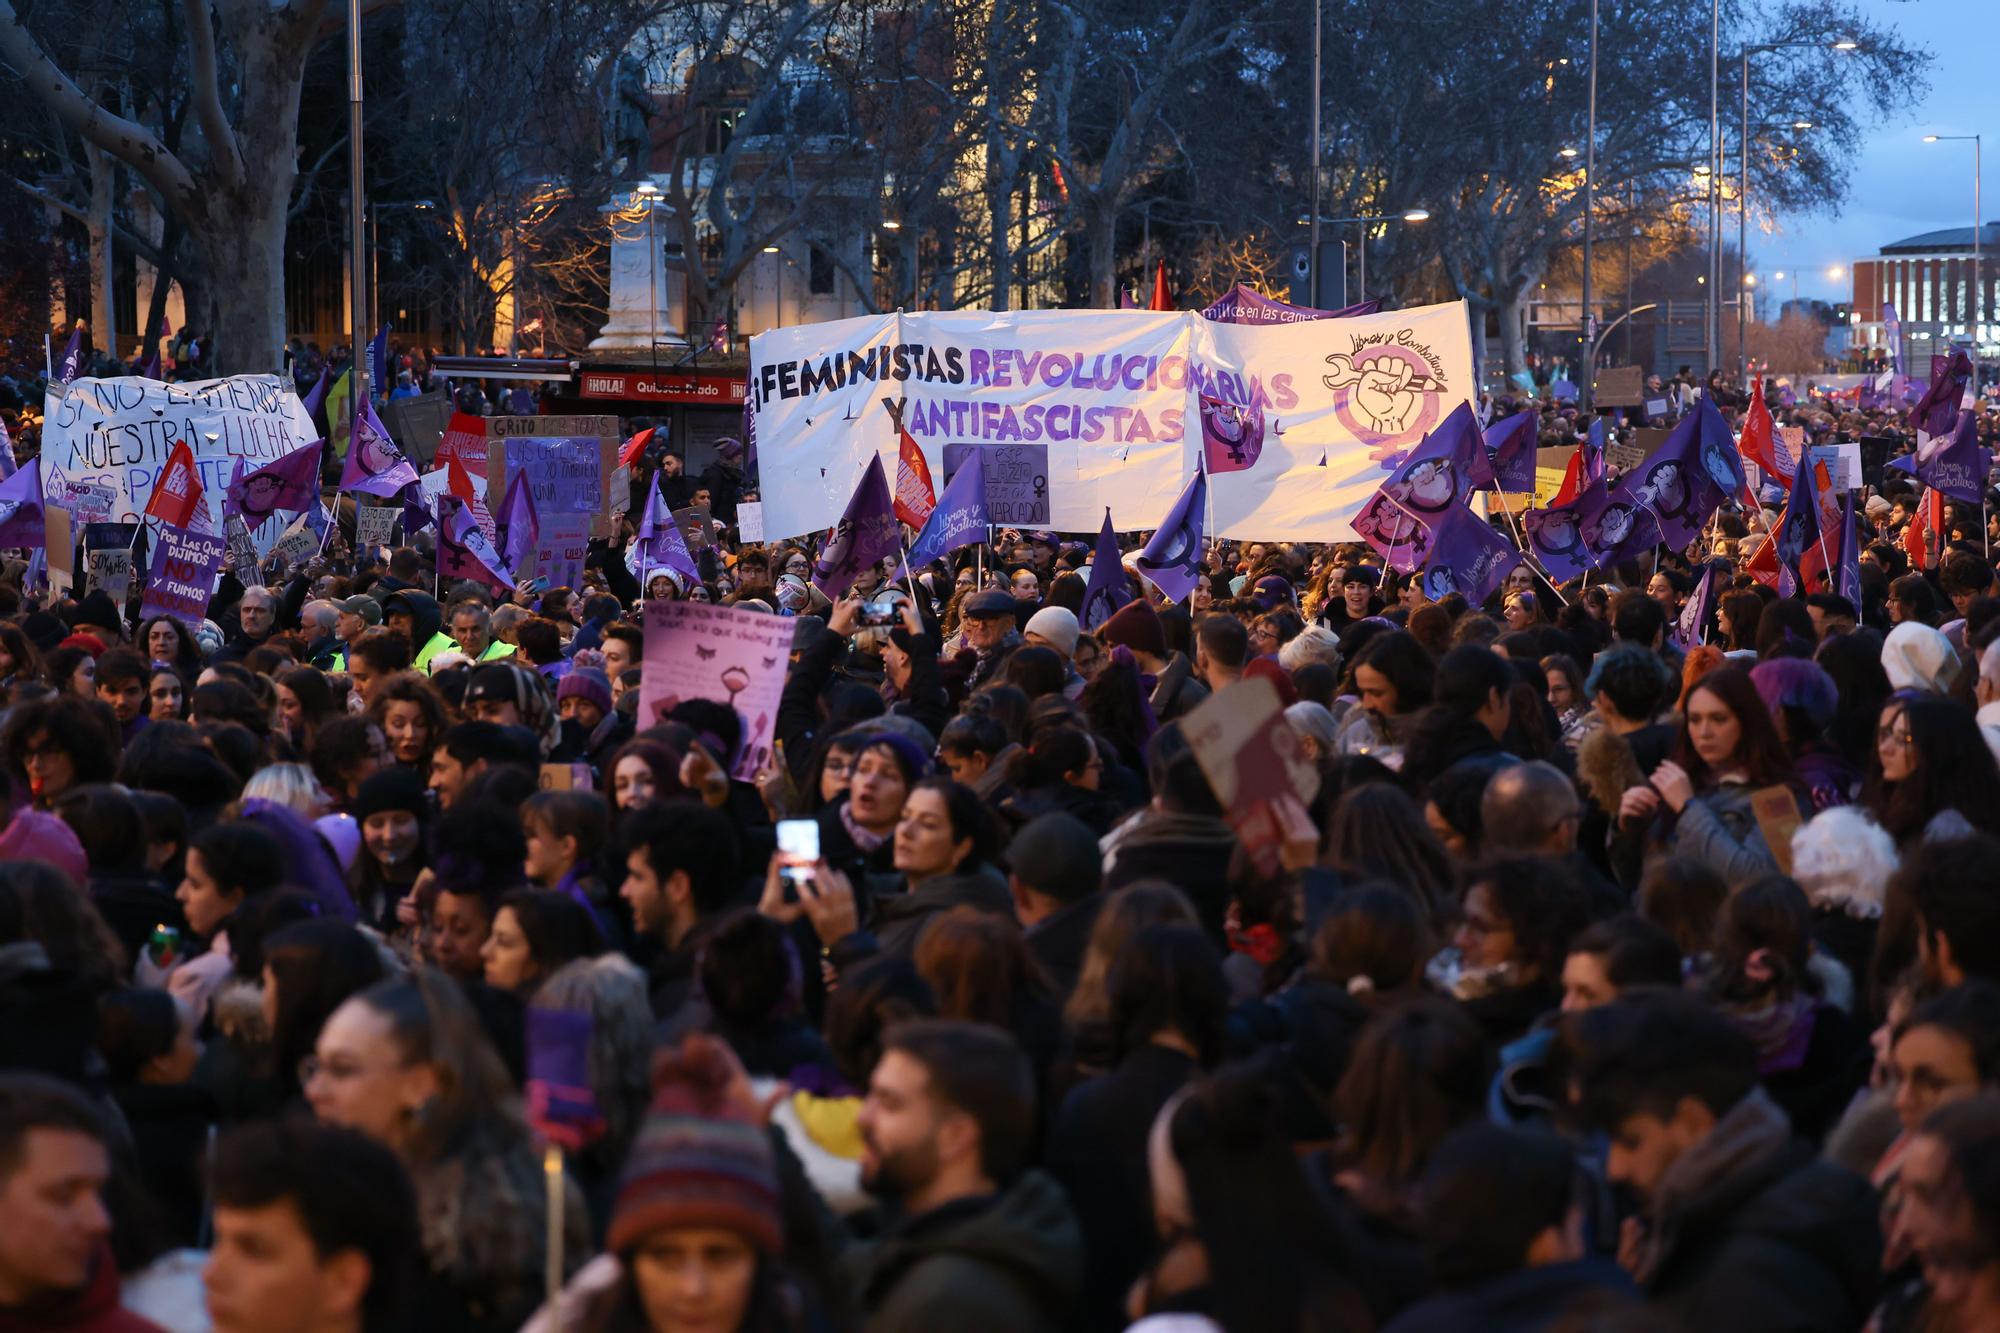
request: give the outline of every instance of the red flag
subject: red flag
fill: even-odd
[[[173,527],[187,528],[193,516],[202,506],[203,489],[191,450],[185,440],[176,442],[165,467],[157,481],[145,511],[146,515],[159,518]]]
[[[478,497],[469,474],[455,452],[447,463],[447,488],[452,494],[469,503],[475,502]]]
[[[1173,311],[1175,307],[1168,290],[1165,263],[1162,259],[1156,262],[1156,270],[1152,294],[1148,308],[1153,311]]]
[[[1904,534],[1904,545],[1915,569],[1930,569],[1938,562],[1931,549],[1933,539],[1941,552],[1945,536],[1942,492],[1935,488],[1926,492]]]
[[[1764,398],[1763,380],[1760,376],[1754,381],[1752,401],[1746,413],[1738,446],[1743,457],[1756,464],[1768,477],[1790,483],[1796,465],[1789,466],[1789,452],[1782,458],[1777,449],[1773,420]]]
[[[899,461],[893,507],[898,521],[916,529],[921,529],[929,518],[936,505],[935,489],[924,455],[906,429],[899,432]]]
[[[657,428],[651,427],[636,433],[624,446],[619,456],[620,465],[629,469],[635,466],[646,450]]]
[[[1828,572],[1829,559],[1838,559],[1832,544],[1822,541],[1808,546],[1799,560],[1799,572],[1806,592],[1829,590],[1826,585],[1838,571]],[[1821,533],[1836,531],[1841,520],[1840,503],[1824,464],[1816,463],[1816,480],[1819,488]],[[1774,539],[1762,543],[1745,568],[1757,581],[1775,589],[1780,586],[1780,568]]]
[[[1564,478],[1557,492],[1549,507],[1560,506],[1569,503],[1575,499],[1582,485],[1581,476],[1584,449],[1580,446],[1573,454],[1565,468]]]

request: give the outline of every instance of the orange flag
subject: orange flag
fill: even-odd
[[[1153,311],[1171,311],[1175,308],[1167,286],[1167,278],[1164,260],[1156,261],[1155,278],[1151,297],[1148,308]]]

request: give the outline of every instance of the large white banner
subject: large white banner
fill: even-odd
[[[134,521],[140,518],[176,441],[186,441],[193,453],[216,531],[221,531],[224,494],[237,458],[249,471],[312,443],[319,435],[292,385],[280,375],[260,374],[172,384],[135,377],[77,379],[60,396],[50,391],[42,440],[43,485],[46,499],[84,521]]]
[[[953,312],[890,315],[779,329],[752,338],[749,389],[755,424],[767,540],[782,539],[834,525],[870,456],[879,453],[893,476],[898,440],[890,404],[901,402],[904,422],[942,486],[949,446],[1006,445],[1045,451],[1050,527],[1067,532],[1094,532],[1109,508],[1115,528],[1130,531],[1157,526],[1198,464],[1209,470],[1214,534],[1249,540],[1352,540],[1351,519],[1397,461],[1472,391],[1472,360],[1465,306],[1455,303],[1367,316],[1267,326],[1218,324],[1190,312],[1085,311]]]

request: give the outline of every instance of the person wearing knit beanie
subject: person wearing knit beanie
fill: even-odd
[[[558,715],[565,720],[576,719],[587,729],[592,729],[611,711],[613,703],[610,685],[603,673],[594,669],[577,668],[564,677],[557,688]],[[579,712],[579,706],[596,708],[594,716],[587,711]]]
[[[1119,610],[1097,630],[1098,638],[1108,647],[1122,643],[1141,657],[1142,665],[1148,658],[1163,659],[1168,655],[1165,634],[1158,614],[1151,605],[1142,600],[1134,600]]]
[[[782,1278],[776,1263],[782,1256],[783,1231],[777,1163],[769,1132],[751,1099],[738,1095],[748,1084],[729,1050],[712,1035],[691,1034],[655,1059],[653,1099],[626,1159],[609,1222],[605,1245],[620,1267],[614,1303],[641,1316],[633,1327],[743,1330],[750,1310]]]
[[[1050,605],[1043,607],[1028,619],[1023,631],[1024,638],[1028,644],[1048,647],[1061,654],[1065,660],[1072,658],[1081,632],[1079,623],[1074,613],[1065,607]]]

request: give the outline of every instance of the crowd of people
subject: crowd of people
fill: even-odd
[[[582,588],[437,586],[430,543],[350,553],[352,511],[320,557],[223,581],[202,623],[135,618],[101,588],[53,600],[7,558],[0,594],[0,1329],[130,1333],[446,1330],[1290,1333],[1459,1330],[1979,1330],[2000,1327],[2000,605],[1981,511],[1954,504],[1936,553],[1904,546],[1916,490],[1900,471],[1867,476],[1860,605],[1822,586],[1782,598],[1750,569],[1775,515],[1732,504],[1699,545],[1555,587],[1522,564],[1486,606],[1431,600],[1362,545],[1213,542],[1186,603],[1138,594],[1096,627],[1079,623],[1091,547],[1055,534],[1008,531],[907,577],[883,564],[831,599],[815,586],[813,542],[738,543],[722,503],[756,495],[739,449],[696,477],[655,454],[634,480],[633,515],[653,486],[710,500],[725,526],[695,577],[626,560],[632,525],[594,546]],[[738,777],[743,719],[704,699],[641,715],[645,598],[698,598],[796,621],[770,759]],[[1272,690],[1318,778],[1310,842],[1255,856],[1189,744],[1188,717],[1253,677]],[[1818,439],[1905,438],[1902,414],[1811,403],[1779,412]],[[1574,434],[1574,405],[1529,402],[1544,436]],[[1687,635],[1680,612],[1713,567],[1713,615]]]

